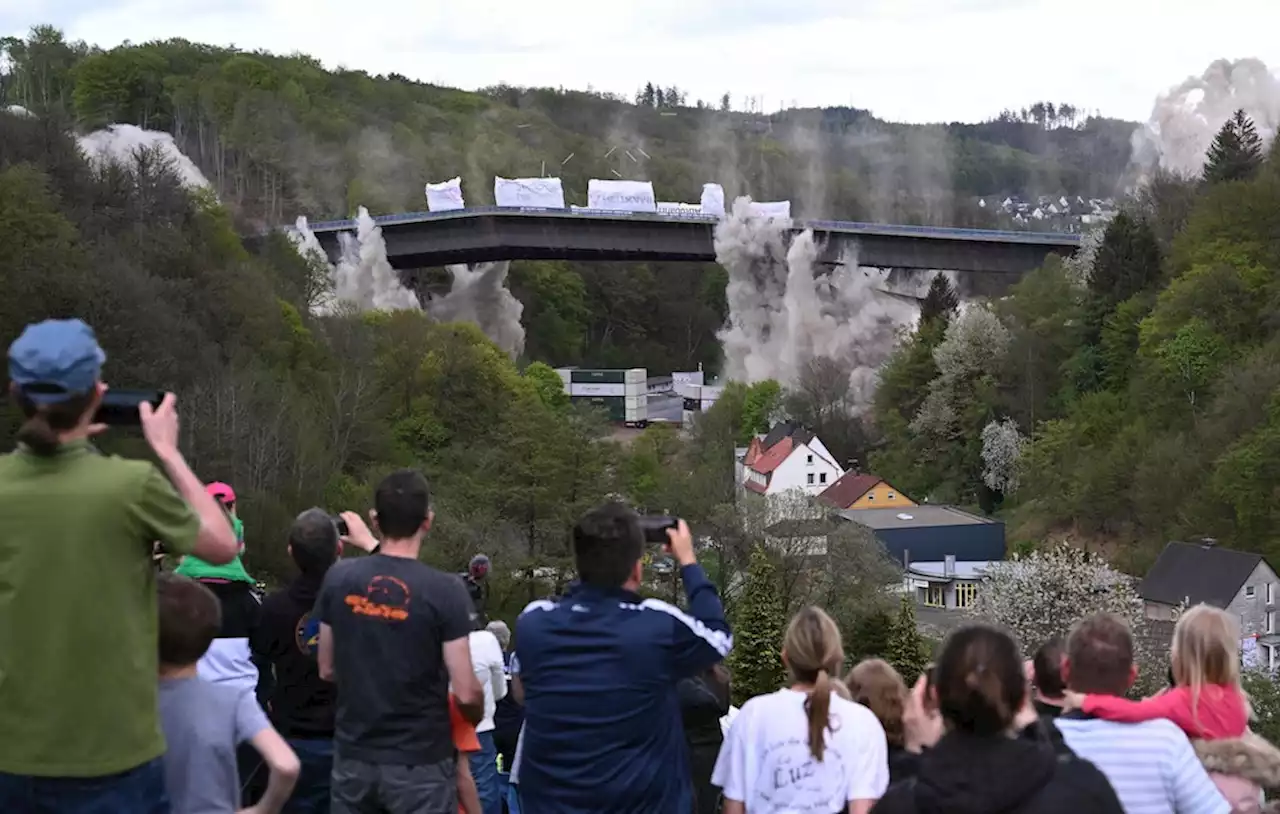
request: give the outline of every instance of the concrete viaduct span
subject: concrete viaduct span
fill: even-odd
[[[713,238],[717,218],[710,216],[497,207],[483,207],[444,212],[395,214],[375,217],[386,243],[389,263],[402,270],[515,259],[596,261],[715,261]],[[1018,277],[1040,266],[1049,255],[1071,256],[1080,245],[1079,235],[859,223],[832,221],[795,221],[792,230],[796,233],[810,227],[823,247],[823,263],[837,263],[845,249],[856,243],[860,265],[896,269],[936,269]],[[341,256],[338,234],[357,229],[353,220],[314,223],[309,225],[332,262]]]

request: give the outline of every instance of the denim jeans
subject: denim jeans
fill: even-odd
[[[21,812],[25,814],[170,814],[171,808],[165,785],[165,776],[162,760],[158,758],[131,770],[110,776],[91,778],[53,778],[0,774],[0,812]]]
[[[475,782],[481,807],[482,814],[502,814],[502,800],[499,789],[497,766],[497,754],[492,731],[476,733],[481,747],[480,751],[471,753],[469,757],[471,772]]]
[[[291,797],[283,809],[283,814],[328,814],[330,806],[330,785],[333,763],[333,739],[289,739],[288,743],[298,757],[301,765],[299,777]]]
[[[512,784],[508,783],[505,796],[508,814],[520,814],[520,808],[518,796],[518,784]]]

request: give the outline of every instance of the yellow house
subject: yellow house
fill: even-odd
[[[841,509],[863,509],[911,507],[918,505],[886,481],[874,475],[863,473],[849,472],[837,480],[819,496],[824,501]]]

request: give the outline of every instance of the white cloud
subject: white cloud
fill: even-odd
[[[470,88],[499,83],[595,88],[630,94],[646,81],[680,85],[693,97],[712,101],[728,90],[738,106],[746,95],[761,97],[767,110],[787,104],[865,106],[884,118],[909,121],[976,120],[1044,98],[1145,121],[1156,94],[1203,70],[1213,59],[1253,56],[1280,67],[1280,4],[1272,0],[1235,0],[1229,13],[1207,13],[1203,4],[1189,0],[857,0],[654,0],[643,3],[601,3],[596,0],[474,0],[434,2],[383,0],[366,6],[333,0],[198,3],[193,0],[32,0],[20,9],[0,10],[0,34],[21,34],[33,23],[50,22],[76,37],[105,46],[172,37],[279,52],[303,51],[334,65]]]

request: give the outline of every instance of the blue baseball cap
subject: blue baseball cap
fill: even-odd
[[[75,395],[89,392],[98,381],[106,355],[98,343],[94,331],[80,319],[48,320],[27,326],[20,336],[9,348],[9,379],[27,398],[38,404],[60,403]]]

